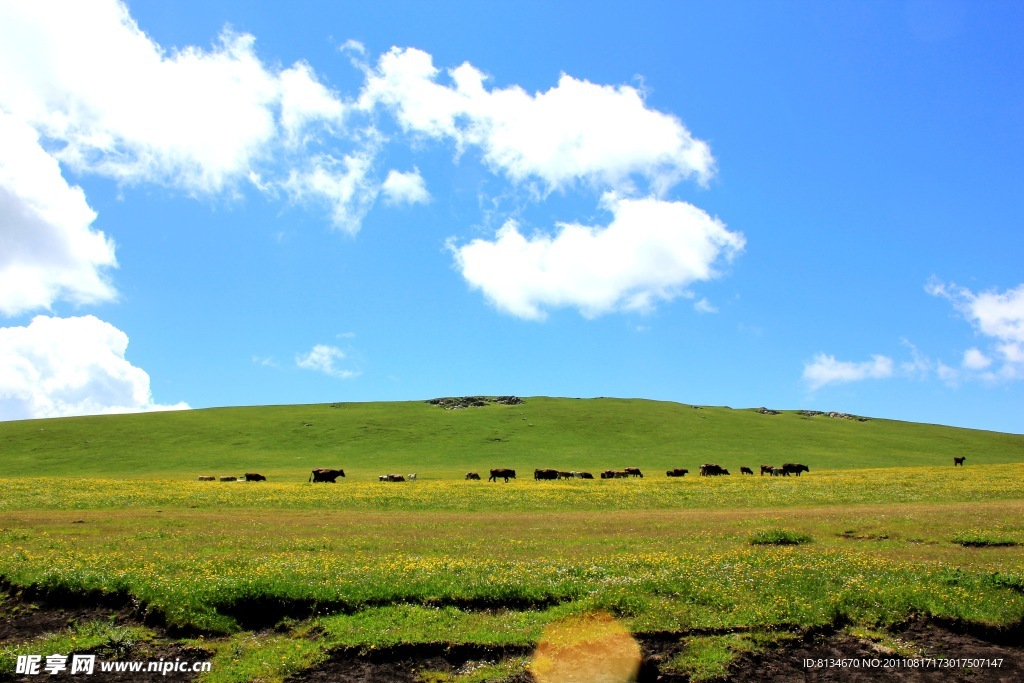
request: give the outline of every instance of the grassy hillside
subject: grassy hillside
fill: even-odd
[[[417,472],[421,478],[452,478],[467,471],[510,466],[526,473],[537,467],[597,470],[635,465],[658,475],[670,467],[688,467],[694,474],[702,462],[716,462],[738,473],[741,464],[754,468],[763,463],[804,462],[814,470],[952,464],[952,456],[966,456],[968,465],[1024,461],[1024,436],[877,419],[862,422],[819,415],[810,418],[794,411],[765,416],[754,410],[623,399],[574,399],[537,397],[520,404],[448,410],[422,402],[356,403],[204,409],[178,412],[36,420],[0,423],[0,476],[96,476],[193,478],[200,474],[223,475],[255,470],[277,479],[304,479],[313,467],[344,467],[350,479],[372,479],[383,472]]]

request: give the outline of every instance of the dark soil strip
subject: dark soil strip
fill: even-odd
[[[299,600],[261,596],[215,605],[217,611],[236,620],[243,630],[259,630],[271,628],[286,618],[300,620],[334,614],[351,614],[368,608],[389,606],[405,603],[441,608],[454,607],[467,612],[482,612],[502,610],[542,610],[560,604],[561,600],[551,599],[504,598],[500,600],[447,598],[419,600],[401,598],[360,602]]]

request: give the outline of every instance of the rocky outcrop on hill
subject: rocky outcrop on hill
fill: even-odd
[[[450,397],[436,398],[425,401],[429,404],[440,406],[447,410],[451,410],[464,409],[470,407],[483,407],[490,404],[517,405],[524,403],[523,399],[515,396],[501,396],[495,397],[473,396],[465,396],[463,397]]]
[[[861,422],[865,422],[869,420],[868,418],[846,413],[836,412],[830,412],[807,410],[802,410],[798,413],[805,417],[812,417],[822,415],[835,419],[840,419],[855,420]]]
[[[766,408],[762,406],[756,412],[760,414],[769,415],[776,415],[780,414],[780,411],[771,410]]]

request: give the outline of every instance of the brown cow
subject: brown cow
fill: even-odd
[[[197,481],[215,481],[217,477],[211,476],[199,476]]]
[[[624,471],[630,476],[643,478],[643,475],[639,468],[635,467],[627,467]]]
[[[233,476],[221,476],[220,478],[219,476],[219,481],[224,482],[234,482],[238,481],[238,478]]]
[[[245,473],[244,476],[245,481],[265,481],[268,479],[264,475],[257,473]]]
[[[343,469],[316,468],[312,470],[309,481],[314,482],[321,482],[336,483],[337,476],[346,477]]]
[[[678,468],[674,468],[674,469],[666,471],[666,475],[670,477],[682,477],[689,473],[687,469]]]
[[[554,469],[535,469],[534,474],[534,480],[555,480],[559,478],[559,472]]]
[[[467,472],[465,476],[466,481],[467,480],[480,480],[480,475],[476,472]]]
[[[498,478],[504,478],[505,483],[508,483],[510,478],[516,478],[516,473],[514,469],[500,468],[490,469],[490,475],[488,481],[497,481]]]
[[[761,465],[760,468],[761,477],[766,473],[770,475],[772,474],[773,466],[771,465]]]

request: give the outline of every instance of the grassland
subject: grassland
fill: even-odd
[[[1024,436],[876,419],[861,422],[824,416],[806,417],[793,410],[766,416],[751,410],[639,400],[528,398],[523,405],[499,405],[450,411],[422,402],[382,403],[343,403],[295,406],[224,408],[167,413],[71,418],[0,423],[0,477],[69,476],[193,479],[200,474],[235,474],[256,470],[274,479],[304,480],[313,467],[343,467],[350,478],[370,481],[383,472],[417,472],[422,477],[443,479],[461,476],[465,471],[504,467],[531,471],[536,467],[594,470],[632,465],[658,471],[713,462],[732,468],[770,463],[803,462],[815,469],[848,469],[951,464],[954,456],[967,456],[969,465],[1024,461]]]
[[[389,419],[383,406],[267,408],[108,418],[43,421],[0,425],[4,478],[0,479],[0,575],[13,592],[30,587],[32,595],[109,597],[132,603],[181,644],[211,652],[215,665],[205,681],[276,681],[324,663],[335,652],[427,644],[494,647],[503,652],[530,652],[550,625],[577,615],[609,614],[633,634],[674,633],[684,645],[668,666],[708,680],[722,673],[734,658],[816,628],[846,626],[877,634],[917,616],[1010,631],[1024,626],[1024,468],[1020,437],[876,420],[865,422],[645,402],[536,399],[522,405],[453,411],[402,403]],[[64,630],[0,644],[0,677],[17,654],[55,647],[117,651],[125,642],[154,636],[87,622]],[[629,464],[652,470],[644,480],[474,482],[461,480],[461,472],[489,465],[594,469]],[[739,477],[667,479],[662,470],[711,460],[734,467],[784,460],[810,462],[812,471],[798,478]],[[456,674],[424,671],[422,681],[523,680],[526,654]],[[375,436],[327,448],[316,429],[353,439],[358,427],[332,415],[357,411]],[[196,482],[196,473],[235,474],[244,469],[265,470],[272,481],[256,483]],[[305,483],[310,466],[338,464],[351,475],[335,485]],[[418,470],[422,480],[398,485],[366,481],[381,472]],[[254,431],[245,447],[215,441],[238,431],[244,422]],[[116,461],[72,464],[84,450]],[[28,471],[32,451],[49,476]],[[967,454],[967,467],[952,468],[952,454]],[[403,466],[421,453],[435,465]],[[534,436],[547,430],[565,452]],[[144,440],[142,423],[152,419],[156,435]],[[608,443],[586,436],[588,422]],[[416,429],[425,430],[424,446],[412,438]],[[800,434],[816,446],[803,451]]]

